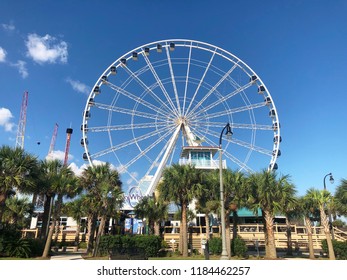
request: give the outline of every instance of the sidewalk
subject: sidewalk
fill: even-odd
[[[81,250],[77,252],[68,251],[64,252],[57,252],[55,255],[51,256],[50,260],[84,260],[81,255],[85,253],[85,250]]]

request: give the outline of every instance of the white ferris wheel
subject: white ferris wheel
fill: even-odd
[[[97,80],[88,97],[83,114],[81,143],[86,151],[82,157],[92,165],[99,161],[112,163],[120,173],[124,186],[129,188],[128,195],[129,209],[133,206],[131,202],[139,196],[152,194],[166,166],[182,161],[183,147],[217,147],[221,132],[228,122],[234,135],[231,139],[223,138],[223,156],[226,166],[231,169],[251,173],[266,168],[270,170],[278,169],[276,161],[280,154],[279,145],[281,141],[279,120],[274,102],[267,88],[258,75],[243,61],[226,50],[204,42],[182,39],[172,39],[149,43],[133,49],[110,64]]]

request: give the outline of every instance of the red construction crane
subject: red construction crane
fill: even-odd
[[[53,157],[53,153],[55,146],[57,136],[58,128],[59,127],[57,123],[56,122],[54,129],[51,140],[50,146],[47,157],[51,158]]]
[[[68,156],[70,147],[71,136],[73,132],[73,129],[71,128],[67,128],[66,132],[67,134],[66,143],[65,152],[64,165],[67,165],[68,160]]]
[[[28,101],[28,93],[26,90],[23,94],[22,102],[21,107],[20,116],[17,133],[16,142],[16,147],[20,147],[20,148],[24,149],[24,141],[26,122],[26,116]]]

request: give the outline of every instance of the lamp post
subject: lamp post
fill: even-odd
[[[329,226],[331,226],[331,230],[332,240],[334,240],[334,229],[332,223],[332,217],[330,207],[328,207],[328,214]],[[329,173],[325,175],[323,181],[324,186],[324,190],[326,190],[326,183],[325,181],[328,176],[330,176],[329,180],[332,185],[334,183],[334,179],[332,173]]]
[[[222,130],[220,135],[219,144],[219,163],[220,183],[220,197],[221,217],[221,222],[222,230],[221,228],[222,234],[222,247],[221,260],[226,260],[228,259],[228,255],[226,247],[226,228],[225,217],[224,196],[223,176],[222,169],[223,171],[222,156],[222,140],[223,134],[226,128],[226,133],[224,134],[228,137],[231,137],[233,133],[232,134],[231,128],[229,123],[227,123],[227,124]]]

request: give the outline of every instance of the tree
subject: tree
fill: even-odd
[[[326,237],[328,248],[329,259],[334,260],[335,260],[335,255],[332,242],[330,230],[329,226],[329,222],[327,216],[325,212],[326,211],[326,207],[329,207],[330,201],[331,203],[332,198],[331,194],[326,190],[319,190],[312,188],[307,191],[305,198],[306,199],[311,202],[313,206],[318,208],[320,213],[321,224],[323,227],[324,232]]]
[[[340,184],[337,188],[335,192],[334,198],[335,208],[336,212],[340,215],[347,216],[347,179],[342,179]]]
[[[277,173],[264,170],[262,172],[251,174],[247,180],[248,196],[248,205],[255,213],[260,207],[264,223],[266,258],[271,259],[277,258],[274,232],[273,230],[275,213],[280,212],[282,207],[281,202],[283,201],[283,197],[289,198],[291,193],[293,193],[293,185],[288,183],[288,175],[281,176],[277,178]]]
[[[184,165],[174,164],[170,167],[166,168],[163,172],[162,181],[158,187],[159,194],[162,199],[167,202],[173,202],[177,204],[181,209],[181,227],[182,237],[181,241],[182,245],[182,252],[183,257],[188,257],[188,247],[187,224],[187,210],[188,206],[193,200],[196,196],[198,189],[201,188],[202,176],[203,176],[201,171],[190,165]]]
[[[117,211],[123,202],[123,193],[121,189],[122,182],[120,181],[119,174],[115,169],[113,169],[109,163],[104,163],[96,166],[90,166],[84,170],[80,179],[81,183],[84,187],[88,194],[91,209],[90,216],[93,220],[88,220],[89,223],[95,223],[95,220],[99,215],[100,219],[100,223],[98,229],[93,255],[95,256],[98,252],[98,247],[100,239],[103,234],[107,216],[110,215],[115,215]],[[92,241],[90,241],[88,248],[90,251],[91,247]],[[90,235],[89,240],[93,240],[94,235]]]
[[[314,254],[313,241],[313,231],[311,219],[312,216],[315,216],[315,212],[314,205],[310,199],[306,199],[305,197],[302,197],[298,199],[298,209],[301,213],[304,219],[308,238],[309,258],[314,259],[315,258]]]
[[[28,226],[30,221],[29,219],[30,215],[33,211],[33,207],[32,203],[29,202],[29,198],[25,197],[24,198],[20,198],[16,196],[17,197],[11,197],[6,200],[6,206],[5,210],[3,214],[3,221],[5,221],[11,224],[13,224],[22,229]]]
[[[77,181],[75,177],[73,172],[59,160],[54,160],[50,161],[43,161],[42,166],[43,172],[43,176],[46,180],[48,186],[46,198],[50,197],[50,208],[49,213],[52,214],[52,224],[49,230],[43,254],[43,257],[47,257],[49,253],[52,239],[54,232],[54,228],[59,226],[59,222],[58,218],[60,214],[61,208],[62,198],[65,194],[69,194],[72,192],[71,190],[76,188]],[[54,205],[54,199],[57,194],[59,199]],[[48,215],[48,222],[49,220],[51,215]]]
[[[142,219],[146,219],[148,221],[149,229],[149,234],[153,234],[153,233],[158,236],[160,235],[159,228],[159,222],[164,219],[167,215],[168,207],[168,203],[165,202],[160,200],[156,199],[155,195],[151,196],[146,196],[142,198],[140,202],[136,205],[134,209],[136,216]]]
[[[21,191],[25,194],[34,184],[34,175],[37,168],[38,163],[37,158],[30,154],[25,152],[22,148],[12,148],[8,146],[2,146],[0,149],[0,220],[1,222],[6,200],[9,194],[17,191]]]

